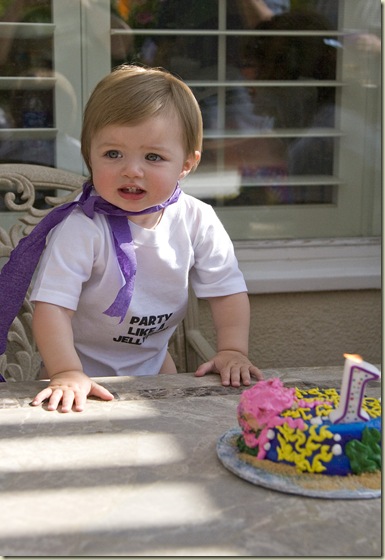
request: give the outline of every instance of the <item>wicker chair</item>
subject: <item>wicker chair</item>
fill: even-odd
[[[21,238],[28,234],[33,228],[53,207],[73,199],[79,191],[85,179],[83,176],[66,171],[42,166],[23,164],[0,164],[0,193],[5,195],[0,200],[9,212],[2,212],[0,232],[0,267],[4,265],[5,261]],[[8,334],[8,343],[6,351],[0,358],[0,373],[8,381],[22,381],[36,379],[39,374],[41,359],[32,336],[32,313],[33,309],[28,292],[20,312],[14,321]],[[188,310],[184,320],[178,327],[170,342],[169,349],[180,372],[194,371],[199,364],[213,356],[214,351],[199,330],[198,301],[190,289]]]

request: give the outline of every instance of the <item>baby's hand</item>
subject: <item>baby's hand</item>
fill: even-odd
[[[61,402],[61,412],[67,412],[71,411],[73,404],[75,411],[83,411],[88,396],[95,396],[105,400],[111,400],[115,398],[108,390],[90,379],[87,375],[80,371],[66,371],[55,375],[51,380],[47,388],[38,393],[31,403],[34,406],[40,405],[44,400],[49,399],[47,408],[51,411],[56,410]]]
[[[261,371],[249,361],[249,359],[240,352],[228,350],[230,351],[219,351],[210,361],[206,362],[199,367],[195,373],[195,376],[200,377],[210,372],[219,373],[221,377],[222,385],[227,386],[239,387],[242,383],[245,385],[250,385],[251,377],[255,377],[257,379],[262,379],[263,375]]]

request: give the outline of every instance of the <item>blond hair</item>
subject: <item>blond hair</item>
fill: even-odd
[[[162,68],[149,68],[133,65],[120,65],[98,83],[88,100],[84,113],[81,140],[81,149],[84,160],[91,174],[90,157],[91,140],[95,133],[108,125],[135,125],[148,118],[165,113],[176,113],[182,126],[183,146],[187,158],[202,149],[203,126],[200,108],[191,90],[184,82]]]

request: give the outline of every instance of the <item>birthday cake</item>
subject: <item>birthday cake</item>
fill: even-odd
[[[306,390],[284,387],[279,377],[260,381],[242,393],[237,410],[238,422],[242,431],[237,440],[237,446],[241,455],[250,462],[254,460],[261,465],[261,461],[290,466],[298,473],[305,473],[343,476],[377,472],[381,470],[381,405],[379,399],[363,397],[361,404],[362,410],[359,421],[336,421],[337,413],[341,408],[340,403],[341,393],[335,389],[323,389],[317,388]]]

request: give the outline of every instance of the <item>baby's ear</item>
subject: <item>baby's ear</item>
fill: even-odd
[[[182,172],[179,178],[182,179],[186,177],[190,172],[190,171],[195,170],[199,163],[201,158],[201,152],[199,151],[195,151],[192,155],[187,158],[184,164]]]

